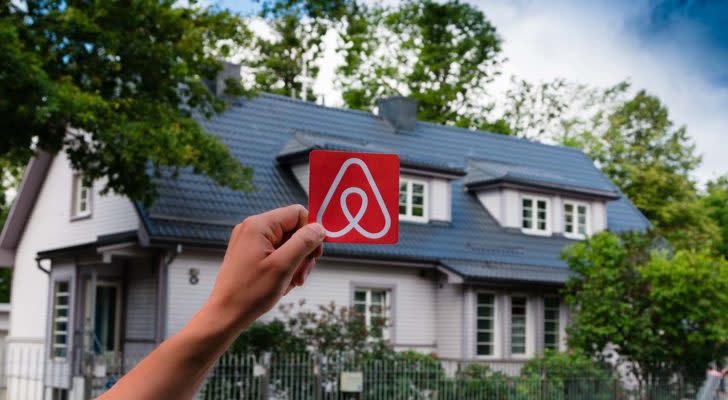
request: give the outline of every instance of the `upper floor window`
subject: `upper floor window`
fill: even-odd
[[[477,293],[476,328],[476,354],[479,356],[492,356],[495,352],[495,296],[491,293]]]
[[[564,232],[566,236],[578,238],[584,238],[590,234],[589,217],[589,205],[585,203],[566,201],[568,202],[564,202]]]
[[[522,204],[522,229],[524,232],[536,234],[542,234],[546,235],[550,234],[551,229],[549,216],[550,212],[550,200],[544,197],[528,196],[523,196],[521,200]]]
[[[65,359],[67,355],[68,323],[69,321],[69,282],[65,281],[59,281],[54,284],[52,325],[51,342],[51,357],[58,359]]]
[[[82,174],[73,174],[72,191],[72,218],[79,218],[91,216],[92,210],[92,189],[88,185],[84,184]]]
[[[426,222],[428,218],[427,211],[427,204],[428,182],[420,180],[405,178],[400,178],[399,205],[399,210],[400,220],[422,222]]]
[[[354,292],[354,309],[364,317],[367,329],[371,332],[372,336],[389,339],[389,330],[387,326],[389,322],[390,289],[385,289],[357,288]]]
[[[560,302],[558,297],[544,297],[544,349],[550,349],[557,350],[559,349],[560,335]]]

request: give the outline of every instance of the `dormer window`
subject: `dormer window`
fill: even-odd
[[[524,233],[543,235],[548,235],[551,233],[550,212],[550,199],[544,197],[530,196],[523,196],[521,199],[521,209],[522,221],[521,226]]]
[[[399,218],[404,221],[427,222],[428,218],[428,181],[406,178],[400,178],[399,205]]]
[[[73,198],[72,196],[71,215],[72,219],[84,218],[92,215],[92,191],[90,187],[84,184],[82,174],[74,174],[73,177],[72,188]]]
[[[589,205],[581,202],[565,201],[564,204],[564,236],[581,239],[590,234],[589,217]]]

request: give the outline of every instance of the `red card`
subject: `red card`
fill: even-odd
[[[330,242],[381,244],[394,244],[398,242],[399,156],[391,154],[361,153],[315,150],[310,153],[309,188],[309,222],[320,222],[328,232],[325,241]]]

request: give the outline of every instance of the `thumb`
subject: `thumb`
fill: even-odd
[[[278,267],[292,270],[301,263],[304,259],[318,248],[322,244],[325,237],[325,231],[322,225],[316,223],[312,223],[304,226],[299,229],[285,242],[281,246],[268,256],[269,261],[273,267]]]

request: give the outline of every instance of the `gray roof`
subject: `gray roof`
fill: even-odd
[[[182,170],[177,180],[163,179],[158,183],[160,197],[150,209],[139,208],[151,239],[189,241],[223,245],[228,239],[232,226],[247,216],[292,203],[307,204],[307,196],[284,161],[288,157],[305,154],[312,148],[324,148],[398,153],[404,165],[414,165],[469,175],[452,177],[452,221],[448,223],[433,222],[426,224],[400,222],[399,243],[395,245],[326,244],[327,254],[386,259],[404,259],[440,263],[465,277],[487,277],[495,264],[502,270],[507,265],[565,271],[565,263],[559,259],[561,248],[573,241],[560,236],[545,237],[524,235],[519,230],[501,227],[465,185],[479,178],[476,174],[506,168],[507,173],[525,174],[532,179],[592,189],[619,195],[617,188],[597,169],[586,155],[575,149],[544,144],[517,138],[421,122],[417,122],[415,131],[396,131],[386,122],[371,113],[327,107],[275,95],[265,94],[249,100],[238,100],[227,111],[201,123],[209,132],[221,138],[235,157],[255,169],[254,182],[258,191],[242,194],[219,186],[206,177]],[[613,231],[640,230],[647,228],[647,220],[624,196],[608,203],[608,228]],[[541,280],[556,279],[547,273]],[[512,278],[530,273],[518,272]]]

